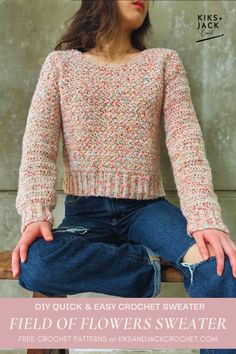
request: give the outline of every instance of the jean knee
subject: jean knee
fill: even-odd
[[[232,273],[232,269],[229,258],[226,254],[225,259],[223,272],[220,277],[217,273],[217,263],[216,256],[212,256],[207,259],[194,264],[190,264],[182,262],[182,267],[188,268],[190,273],[190,281],[186,283],[191,296],[198,297],[236,297],[236,280]]]
[[[191,277],[190,281],[192,286],[193,282],[193,278],[195,269],[200,266],[207,263],[208,264],[212,262],[214,263],[216,260],[216,256],[211,256],[206,260],[202,260],[198,262],[192,263],[181,262],[180,264],[183,268],[184,267],[188,268],[191,276]]]
[[[27,256],[26,260],[23,263],[20,259],[20,265],[19,284],[30,290],[36,289],[45,277],[46,275],[49,276],[50,272],[46,263],[43,258],[41,253],[43,248],[43,244],[47,242],[43,238],[39,238],[31,244],[28,249]]]

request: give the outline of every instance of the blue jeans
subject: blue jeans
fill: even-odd
[[[161,283],[160,258],[167,260],[183,274],[185,289],[190,297],[236,297],[236,280],[233,276],[228,256],[225,253],[225,263],[223,275],[219,277],[216,272],[216,257],[212,256],[207,260],[191,264],[182,262],[182,258],[188,250],[196,241],[186,233],[186,227],[187,221],[180,209],[171,203],[164,197],[146,200],[126,199],[120,199],[100,196],[75,196],[67,194],[64,201],[65,207],[65,215],[60,225],[52,230],[54,241],[49,242],[40,237],[29,246],[27,262],[21,264],[21,271],[19,277],[19,284],[26,289],[33,291],[38,291],[48,296],[55,296],[61,294],[75,294],[83,292],[94,292],[123,297],[156,297],[160,291]],[[201,349],[200,354],[235,354],[236,350],[225,349]]]

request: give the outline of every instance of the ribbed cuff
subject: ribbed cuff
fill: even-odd
[[[191,218],[187,218],[187,232],[191,238],[192,237],[193,237],[192,233],[196,231],[202,231],[206,229],[216,229],[224,232],[228,234],[230,234],[230,232],[226,225],[224,223],[220,215],[215,215],[213,211],[210,215],[209,212],[205,212],[205,218],[203,219],[204,218],[199,219],[198,217],[194,218],[194,216],[191,216]]]
[[[54,219],[51,210],[48,206],[44,206],[40,204],[31,204],[23,209],[21,215],[21,233],[23,233],[28,225],[34,222],[41,221],[45,221],[50,222],[52,226],[53,225]]]

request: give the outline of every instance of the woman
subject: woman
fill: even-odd
[[[42,276],[38,267],[33,284],[29,285],[31,273],[27,271],[27,263],[33,259],[27,252],[41,253],[45,262],[58,272],[68,266],[71,274],[76,254],[72,252],[77,246],[71,242],[81,242],[80,251],[86,243],[88,259],[80,264],[86,274],[88,267],[99,267],[89,291],[96,291],[101,283],[99,278],[101,266],[110,270],[110,278],[115,277],[116,268],[126,261],[124,273],[130,268],[127,259],[136,253],[137,267],[132,269],[133,275],[141,267],[138,262],[156,255],[168,260],[183,273],[186,290],[191,297],[236,297],[236,247],[222,218],[219,204],[213,189],[211,171],[206,156],[201,131],[192,102],[188,80],[181,58],[175,50],[166,48],[145,48],[143,41],[151,26],[148,13],[149,1],[120,0],[108,1],[85,0],[76,14],[70,28],[44,62],[30,108],[23,143],[23,150],[16,207],[22,218],[21,237],[12,255],[12,268],[15,277],[21,272],[21,285],[31,289],[35,288],[42,292]],[[160,168],[160,126],[161,116],[164,123],[166,142],[180,199],[181,209],[170,203],[165,197]],[[67,194],[65,201],[65,217],[59,227],[51,230],[53,223],[52,210],[56,204],[57,161],[59,140],[61,131],[63,139],[64,190]],[[44,280],[44,293],[50,294],[57,293],[54,285],[61,286],[60,291],[70,292],[62,286],[69,283],[68,274],[63,278],[55,275],[53,282],[51,272]],[[101,248],[104,243],[111,245],[107,253]],[[103,291],[111,294],[115,287]],[[19,257],[28,262],[19,264]]]

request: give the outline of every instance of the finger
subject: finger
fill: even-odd
[[[28,244],[24,243],[21,243],[20,248],[20,256],[21,262],[25,262],[27,259]]]
[[[18,275],[20,270],[19,261],[19,248],[18,246],[13,250],[12,255],[12,271],[14,279]]]
[[[202,235],[196,236],[195,239],[199,249],[199,251],[202,256],[205,260],[209,258],[209,254],[205,239],[204,240],[203,233]]]
[[[233,276],[236,278],[236,252],[234,248],[233,248],[231,243],[229,239],[223,239],[222,237],[222,244],[226,254],[228,255],[232,269]]]
[[[48,241],[52,241],[54,239],[53,235],[51,231],[51,228],[48,223],[45,223],[45,225],[42,225],[41,230],[42,235],[45,240]]]
[[[219,238],[215,236],[211,241],[210,240],[207,242],[210,242],[213,248],[216,256],[217,269],[217,273],[220,277],[222,274],[224,269],[224,265],[225,257],[224,250],[223,250],[221,242]]]
[[[28,239],[30,232],[25,231],[21,236],[19,240],[18,244],[15,248],[12,253],[12,267],[13,277],[17,277],[19,275],[20,271],[20,249],[22,244],[27,244],[26,240]]]

